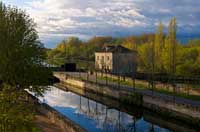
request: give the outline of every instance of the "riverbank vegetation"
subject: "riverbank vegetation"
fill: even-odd
[[[0,107],[0,132],[35,132],[40,131],[33,125],[34,113],[34,107],[29,101],[27,97],[27,93],[23,89],[28,89],[40,95],[41,95],[45,88],[39,86],[48,84],[48,80],[51,76],[51,72],[47,69],[43,67],[45,56],[44,48],[42,44],[38,40],[38,36],[34,26],[36,26],[32,19],[23,11],[15,7],[6,6],[0,1]]]
[[[53,49],[48,50],[47,54],[49,55],[47,59],[50,64],[57,65],[59,66],[65,62],[87,62],[94,63],[94,53],[105,45],[117,45],[119,44],[132,50],[136,50],[138,53],[138,72],[146,72],[148,73],[153,71],[155,73],[172,74],[174,75],[198,77],[200,76],[200,39],[189,40],[186,44],[182,44],[177,40],[176,35],[177,25],[176,18],[173,18],[170,22],[168,28],[168,33],[164,33],[164,26],[161,22],[158,26],[155,34],[145,34],[137,36],[122,37],[117,38],[109,37],[94,37],[86,41],[82,41],[76,37],[71,37],[61,42]],[[88,68],[86,64],[81,66]]]

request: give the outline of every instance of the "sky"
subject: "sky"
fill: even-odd
[[[200,38],[200,0],[3,0],[4,3],[19,7],[27,12],[34,20],[37,24],[37,30],[39,34],[41,40],[46,47],[50,48],[55,47],[58,42],[70,36],[76,36],[81,39],[86,40],[94,36],[107,36],[120,37],[132,35],[137,35],[145,33],[154,33],[159,22],[163,23],[165,27],[165,31],[167,31],[167,27],[169,22],[172,17],[176,17],[178,25],[178,32],[177,30],[178,37],[185,39],[188,38]]]

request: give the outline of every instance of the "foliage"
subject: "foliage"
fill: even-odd
[[[200,41],[195,41],[194,46],[193,44],[192,46],[190,41],[187,45],[183,46],[180,54],[180,63],[177,67],[177,74],[180,75],[194,76],[198,76],[199,78],[200,74],[200,43],[199,43]]]
[[[176,20],[177,19],[173,18],[170,23],[168,29],[169,30],[167,35],[164,35],[163,31],[163,27],[162,23],[159,24],[155,35],[155,39],[154,43],[155,43],[154,47],[155,55],[155,72],[160,73],[174,74],[184,76],[194,76],[199,77],[200,75],[200,64],[199,60],[200,56],[200,40],[197,40],[199,39],[189,41],[188,44],[184,45],[179,43],[176,39]],[[139,66],[138,70],[142,71],[143,72],[149,72],[151,67],[152,59],[151,54],[152,56],[152,43],[154,42],[148,42],[150,43],[145,43],[138,46],[139,60]]]
[[[164,28],[162,23],[160,21],[160,23],[157,28],[157,31],[155,35],[155,48],[154,46],[155,50],[155,61],[156,59],[155,64],[156,68],[155,70],[162,72],[163,72],[164,68],[163,65],[164,67],[162,59],[162,54],[164,47],[164,37],[165,37],[163,32],[163,28]]]
[[[32,132],[32,130],[36,129],[34,126],[32,121],[34,117],[34,110],[32,104],[31,104],[26,100],[24,100],[28,97],[25,95],[27,95],[24,90],[19,90],[15,89],[15,90],[9,85],[4,84],[4,85],[0,86],[4,88],[0,93],[0,131],[3,132]]]
[[[46,54],[45,54],[43,45],[38,41],[38,36],[34,26],[36,26],[32,19],[23,11],[14,7],[7,7],[2,3],[0,3],[0,80],[4,83],[11,85],[14,89],[18,84],[23,89],[24,87],[28,88],[31,85],[40,85],[44,82],[46,84],[51,74],[48,69],[43,68],[44,63]]]
[[[123,46],[132,50],[137,50],[138,45],[145,44],[143,43],[153,42],[154,40],[154,34],[143,34],[139,36],[131,36],[124,38],[124,39],[122,43]]]
[[[0,107],[0,132],[26,132],[37,131],[37,129],[33,127],[33,123],[32,122],[34,114],[33,107],[26,99],[27,95],[24,90],[25,88],[31,90],[37,94],[41,94],[45,89],[37,86],[48,84],[48,80],[51,76],[49,69],[45,68],[44,65],[46,54],[45,50],[42,44],[38,40],[38,36],[34,26],[36,26],[32,19],[23,11],[15,7],[6,6],[0,1]]]
[[[138,47],[139,58],[139,62],[138,66],[139,66],[138,70],[143,71],[148,71],[150,69],[151,65],[151,59],[150,55],[153,53],[151,53],[152,51],[148,49],[151,49],[151,44],[147,43],[145,44],[143,44]]]

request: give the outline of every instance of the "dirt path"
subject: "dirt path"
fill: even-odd
[[[42,115],[36,115],[35,120],[36,126],[40,129],[41,129],[42,132],[62,132],[62,130],[59,126],[54,123],[51,122],[50,119],[49,120],[46,116]]]

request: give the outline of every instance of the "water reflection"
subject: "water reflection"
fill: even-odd
[[[133,116],[115,109],[107,107],[106,105],[101,104],[89,99],[70,92],[63,91],[55,87],[51,87],[51,89],[44,94],[44,97],[40,97],[39,99],[43,102],[48,104],[67,117],[86,129],[91,132],[168,132],[169,130],[162,128],[158,126],[145,121],[144,120],[143,118],[137,119]]]

